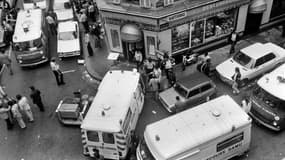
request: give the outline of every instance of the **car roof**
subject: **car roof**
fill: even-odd
[[[182,85],[188,89],[190,89],[196,86],[206,82],[212,82],[211,79],[204,74],[200,72],[196,71],[196,72],[190,74],[182,78],[177,80],[177,84],[178,83]]]
[[[247,55],[253,59],[257,59],[271,52],[276,54],[276,52],[274,52],[277,45],[276,45],[272,43],[267,43],[263,44],[258,42],[259,43],[255,43],[249,46],[242,49],[241,48],[241,52]]]
[[[75,21],[68,21],[66,22],[60,22],[58,26],[58,30],[59,32],[63,32],[76,31],[75,27],[77,24],[77,22]]]

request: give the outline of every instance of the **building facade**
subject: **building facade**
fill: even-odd
[[[252,6],[252,0],[97,0],[97,5],[103,20],[110,49],[113,52],[117,52],[127,59],[132,61],[135,50],[141,50],[145,58],[149,57],[153,58],[166,53],[175,57],[183,54],[192,50],[199,52],[216,45],[225,42],[233,31],[243,34],[246,28],[254,28],[246,25],[249,16],[249,9],[253,10],[253,15],[262,15],[259,27],[263,24],[265,25],[271,19],[266,17],[269,11],[268,7],[281,4],[270,5],[269,2],[282,3],[280,0],[260,0],[266,3]],[[273,19],[285,11],[282,9],[269,14]],[[259,13],[254,13],[256,10]]]

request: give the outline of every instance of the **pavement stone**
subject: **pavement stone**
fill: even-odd
[[[84,50],[85,64],[87,72],[89,73],[92,78],[98,81],[101,81],[106,72],[112,67],[113,63],[113,62],[107,59],[107,57],[109,53],[109,51],[106,38],[103,42],[102,44],[102,48],[96,48],[94,45],[94,56],[90,57],[87,53],[86,45],[84,42]],[[281,37],[282,29],[278,26],[265,31],[259,33],[255,35],[247,37],[247,38],[242,37],[241,40],[238,41],[236,45],[236,52],[243,48],[252,44],[256,42],[262,42],[260,43],[271,42],[277,44],[283,47],[284,47],[285,39]],[[230,55],[228,54],[230,49],[230,45],[226,45],[222,47],[209,52],[209,55],[212,59],[212,63],[213,67],[217,66],[219,64],[229,58]],[[181,64],[177,64],[174,68],[174,71],[176,74],[177,79],[186,75],[190,74],[196,70],[196,65],[192,65],[188,67],[187,67],[185,71],[182,71],[181,66]],[[165,78],[164,76],[163,79]]]

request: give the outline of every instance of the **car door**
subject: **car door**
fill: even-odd
[[[264,58],[264,56],[263,56],[259,58],[255,61],[254,67],[252,69],[251,75],[247,77],[250,79],[252,79],[260,75],[264,72],[263,64],[265,63]]]
[[[257,73],[258,71],[258,75],[265,74],[263,73],[267,72],[273,68],[274,68],[275,64],[274,63],[276,59],[277,59],[275,54],[274,53],[271,53],[267,54],[265,56],[261,57],[262,59],[261,63],[257,66],[258,70]]]
[[[187,102],[185,106],[185,107],[190,108],[191,108],[197,104],[198,104],[201,98],[200,90],[200,86],[198,86],[190,90],[188,95]]]

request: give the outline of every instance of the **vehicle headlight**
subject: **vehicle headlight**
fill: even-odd
[[[47,58],[43,55],[42,58],[43,59]]]
[[[19,60],[19,63],[22,63],[22,60]]]
[[[279,122],[280,118],[279,116],[275,116],[274,118],[277,122],[278,120]]]
[[[40,52],[39,50],[39,54],[43,54],[43,53],[42,49]]]
[[[273,123],[274,126],[277,126],[277,122],[275,120]]]

